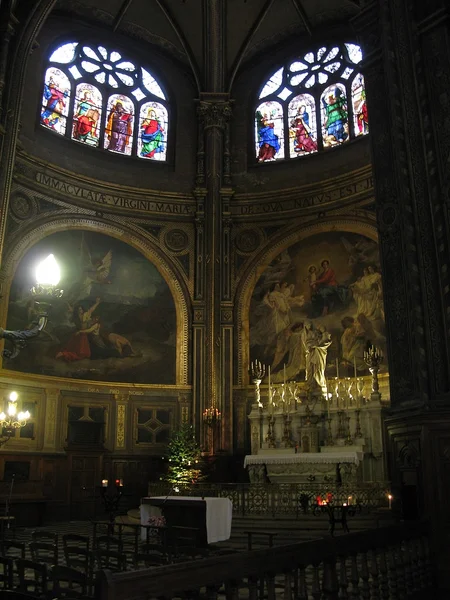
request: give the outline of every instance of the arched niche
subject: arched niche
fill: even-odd
[[[9,329],[27,328],[27,318],[32,316],[31,305],[26,296],[29,283],[34,284],[33,273],[30,272],[22,292],[17,293],[15,278],[19,277],[22,267],[28,269],[51,249],[53,240],[59,243],[67,237],[64,254],[69,257],[71,245],[77,255],[71,262],[80,261],[76,280],[71,280],[71,275],[62,276],[62,286],[67,288],[60,304],[53,306],[49,332],[42,336],[55,337],[54,344],[46,343],[47,363],[34,371],[45,375],[69,378],[70,369],[54,371],[55,362],[67,364],[74,363],[82,367],[74,378],[100,381],[163,385],[186,385],[188,381],[188,332],[189,326],[188,293],[176,268],[155,244],[128,229],[86,217],[66,216],[45,222],[39,222],[22,234],[19,241],[10,251],[3,265],[5,295],[1,318]],[[121,357],[114,353],[95,353],[95,362],[91,356],[71,360],[70,352],[75,347],[68,342],[81,322],[73,317],[73,312],[80,304],[85,312],[94,306],[97,296],[102,301],[92,312],[92,318],[97,316],[103,329],[102,337],[107,346],[122,352]],[[162,368],[166,361],[172,361],[174,366],[168,365],[171,375],[153,377],[151,373]],[[140,375],[153,362],[158,364],[148,370],[148,377],[127,377],[134,367]],[[120,373],[108,378],[104,370],[114,375],[116,364],[129,362],[129,369],[119,369]],[[61,333],[63,303],[68,311],[66,315],[67,335]],[[13,364],[3,364],[4,368],[31,372],[17,367],[16,358]],[[89,376],[89,367],[103,372],[98,378]],[[101,282],[96,279],[98,266],[106,279]],[[155,294],[146,300],[145,294],[153,286]],[[106,274],[104,261],[110,261],[110,270]],[[158,294],[159,289],[160,296],[157,307],[152,301]],[[158,340],[157,328],[166,330]],[[11,309],[14,302],[17,310],[15,317]],[[149,348],[154,337],[159,343]],[[132,319],[129,313],[133,308],[137,308]],[[172,351],[163,352],[166,346]],[[26,356],[26,349],[19,356]],[[133,324],[127,325],[127,317]],[[58,329],[59,335],[51,330]],[[141,331],[135,334],[140,325]],[[62,351],[62,356],[55,358]]]
[[[239,326],[237,333],[238,363],[237,385],[248,385],[248,367],[251,361],[257,359],[267,365],[273,365],[272,373],[276,376],[285,363],[289,366],[289,352],[284,353],[281,342],[277,345],[277,339],[282,338],[282,331],[299,334],[298,328],[307,320],[323,325],[332,333],[335,342],[329,354],[329,363],[336,360],[349,368],[341,369],[340,376],[346,376],[346,370],[353,375],[355,354],[358,372],[363,371],[362,356],[362,343],[351,351],[347,349],[345,356],[340,352],[342,336],[346,328],[364,326],[368,329],[360,339],[365,342],[370,338],[371,343],[378,343],[385,351],[384,318],[376,225],[368,220],[332,218],[301,227],[297,224],[282,232],[275,240],[271,239],[261,251],[256,255],[241,279],[236,295],[237,322]],[[331,298],[327,298],[325,293],[317,295],[320,286],[311,287],[313,274],[319,279],[323,271],[322,263],[327,260],[340,290]],[[272,310],[277,293],[284,292],[274,288],[278,282],[288,296],[285,306],[289,306],[290,314],[289,319],[280,308],[276,315],[276,322],[272,320]],[[370,288],[373,284],[377,289],[378,296],[373,295],[365,306],[363,299],[363,284]],[[369,266],[374,267],[373,283],[363,279]],[[288,372],[288,378],[300,378],[299,373]],[[310,269],[313,265],[316,269],[314,273]]]

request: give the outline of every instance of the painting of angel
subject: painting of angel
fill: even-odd
[[[33,277],[32,273],[35,265],[51,252],[58,258],[62,274],[60,286],[65,291],[60,300],[54,302],[50,319],[44,332],[13,361],[3,366],[17,371],[62,377],[126,383],[175,383],[176,345],[176,317],[173,297],[167,284],[156,267],[136,250],[121,241],[102,234],[88,231],[67,231],[53,234],[37,243],[23,258],[17,270],[11,287],[7,326],[11,329],[26,329],[33,318],[34,303],[29,291]]]
[[[101,286],[112,283],[109,277],[112,261],[112,251],[110,248],[105,255],[92,258],[90,251],[85,239],[84,232],[81,233],[80,254],[81,270],[80,279],[72,284],[66,296],[68,302],[73,303],[90,296],[94,287],[99,291],[97,286]]]

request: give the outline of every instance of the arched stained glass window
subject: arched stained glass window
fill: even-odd
[[[57,47],[50,56],[44,79],[44,88],[40,122],[42,126],[87,146],[97,147],[109,152],[138,157],[142,159],[165,161],[167,157],[167,137],[169,121],[169,108],[163,88],[150,71],[115,49],[110,49],[98,44],[84,44],[70,41]]]
[[[359,64],[362,60],[361,48],[355,44],[345,43],[339,44],[322,45],[279,67],[261,87],[255,109],[255,145],[257,162],[275,161],[286,158],[294,158],[315,153],[324,149],[339,146],[358,136],[367,134],[369,130],[364,83],[364,79],[359,69]]]
[[[66,131],[68,110],[70,101],[71,85],[69,80],[65,73],[56,67],[51,67],[46,70],[44,84],[41,115],[41,123],[45,126],[57,132],[63,136]]]

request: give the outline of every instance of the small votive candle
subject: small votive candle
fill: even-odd
[[[102,483],[102,487],[106,488],[107,486],[108,488],[108,481],[107,479],[103,479],[101,483]]]

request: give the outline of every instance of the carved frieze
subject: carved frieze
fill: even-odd
[[[147,190],[132,192],[128,189],[120,186],[113,186],[96,181],[54,168],[42,165],[36,161],[22,157],[19,163],[20,167],[15,169],[15,179],[28,189],[42,193],[46,196],[65,201],[71,204],[87,207],[97,211],[113,213],[126,213],[135,215],[141,213],[180,218],[192,217],[195,211],[195,202],[191,196],[187,195]]]

